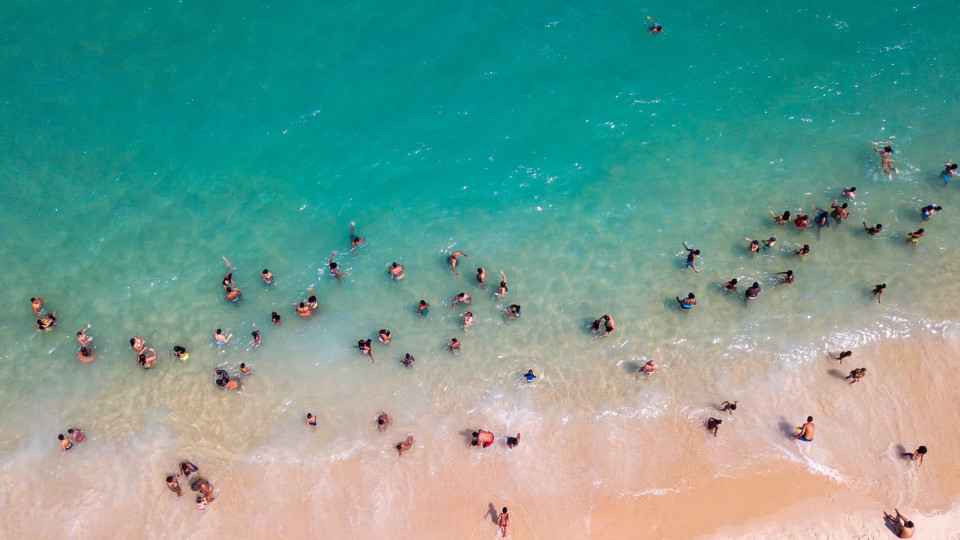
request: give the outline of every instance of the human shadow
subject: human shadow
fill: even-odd
[[[498,517],[499,515],[493,503],[489,503],[487,514],[490,518],[493,523],[498,524]]]
[[[886,526],[895,536],[899,537],[898,530],[898,522],[894,516],[884,512],[884,521]]]
[[[828,370],[828,373],[832,376],[839,379],[846,379],[848,375],[845,375],[839,370],[835,368],[833,369]]]
[[[778,427],[782,434],[786,437],[792,438],[796,438],[797,431],[793,425],[786,421],[785,417],[781,417],[778,422]]]
[[[639,372],[643,365],[643,363],[636,361],[631,360],[623,361],[622,367],[626,373],[634,373]]]
[[[460,433],[464,438],[465,443],[467,447],[473,446],[473,441],[474,439],[473,434],[475,430],[471,429],[463,429]]]

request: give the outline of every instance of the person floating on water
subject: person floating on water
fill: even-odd
[[[899,173],[899,170],[895,168],[891,157],[893,150],[891,145],[889,142],[885,143],[883,147],[878,149],[876,141],[872,143],[874,151],[881,155],[881,167],[883,172],[888,175],[888,179],[892,180],[892,173]]]
[[[227,267],[228,271],[223,278],[222,283],[225,293],[225,298],[228,302],[235,303],[240,299],[241,293],[234,282],[232,277],[234,269],[228,259],[224,255],[223,259]]]
[[[77,360],[86,363],[92,362],[95,358],[94,354],[92,350],[86,347],[80,347],[77,356]]]
[[[657,23],[649,16],[646,17],[650,22],[652,26],[649,27],[648,30],[652,35],[657,35],[663,32],[663,27]]]
[[[789,271],[775,273],[775,275],[783,276],[779,283],[782,284],[790,284],[794,283],[795,279],[795,275],[792,270],[787,270]]]
[[[184,461],[179,464],[179,468],[181,475],[187,478],[192,474],[198,472],[198,467],[190,462],[188,461]]]
[[[852,200],[856,199],[856,187],[844,187],[842,190],[842,196],[848,199]]]
[[[686,266],[693,269],[696,274],[698,271],[695,266],[695,262],[697,258],[701,253],[699,249],[692,249],[687,246],[685,242],[682,242],[682,245],[688,252],[686,259]]]
[[[351,221],[350,227],[350,231],[351,251],[355,254],[353,255],[358,255],[356,249],[364,244],[365,239],[356,235],[355,230],[355,223]]]
[[[333,260],[336,255],[336,251],[333,251],[330,258],[328,262],[329,271],[330,275],[340,280],[344,275],[345,277],[349,273],[340,271],[337,263]]]
[[[503,312],[512,320],[520,317],[521,313],[521,306],[517,304],[510,304],[507,309]]]
[[[519,445],[521,436],[519,432],[515,437],[507,436],[506,441],[508,448],[512,449]]]
[[[251,372],[250,368],[243,362],[241,362],[239,366],[239,371],[241,376],[248,376],[252,373]]]
[[[457,251],[449,256],[448,260],[450,264],[451,268],[457,277],[460,277],[460,275],[456,268],[458,260],[462,256],[468,259],[471,258],[465,252],[461,251]]]
[[[687,310],[691,309],[697,304],[695,295],[691,291],[686,298],[682,299],[680,297],[676,297],[676,300],[682,309]]]
[[[275,325],[276,326],[280,326],[281,322],[281,316],[276,312],[272,312],[271,316],[271,320]]]
[[[814,425],[812,416],[807,416],[807,421],[802,426],[795,428],[801,432],[794,438],[798,440],[805,442],[812,442],[814,435]]]
[[[658,365],[656,364],[655,360],[651,359],[644,364],[639,370],[638,373],[652,374],[660,369]]]
[[[36,321],[36,326],[38,330],[45,331],[51,330],[55,328],[57,323],[56,311],[44,315]]]
[[[785,210],[782,214],[778,215],[771,211],[769,212],[773,218],[778,225],[782,225],[791,221],[791,214],[789,210]]]

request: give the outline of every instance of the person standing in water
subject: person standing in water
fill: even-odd
[[[77,339],[81,346],[85,346],[89,344],[93,339],[93,337],[87,335],[85,332],[91,328],[91,324],[87,324],[85,328],[77,332]]]
[[[36,317],[40,318],[46,316],[46,312],[45,305],[49,301],[40,297],[32,297],[31,300],[31,307]]]
[[[398,452],[398,455],[402,457],[403,452],[407,451],[411,448],[414,441],[412,435],[408,435],[406,442],[401,442],[397,443],[396,448]]]
[[[422,316],[426,316],[428,314],[430,305],[429,303],[422,299],[419,302],[417,309],[418,313]]]
[[[785,210],[782,214],[778,215],[771,211],[769,212],[773,218],[778,225],[782,225],[791,221],[791,215],[789,210]]]
[[[170,475],[166,477],[166,484],[169,489],[176,494],[178,498],[181,497],[181,489],[177,480],[175,476]]]
[[[399,280],[404,278],[404,266],[397,263],[398,262],[393,262],[388,270],[388,272],[395,280]]]
[[[736,292],[738,289],[738,279],[734,278],[724,284],[724,291],[728,293],[731,292]]]
[[[807,422],[802,425],[803,426],[796,428],[801,432],[794,438],[798,440],[805,442],[812,442],[814,435],[814,425],[812,416],[807,416]]]
[[[882,224],[879,223],[872,227],[868,227],[865,221],[862,221],[863,227],[867,232],[871,236],[878,234],[882,229]]]
[[[907,241],[912,243],[915,249],[917,243],[921,237],[925,236],[925,232],[923,228],[919,228],[917,231],[911,232],[907,234]]]
[[[481,267],[477,269],[476,279],[477,281],[479,286],[481,286],[485,285],[485,269]]]
[[[63,434],[59,434],[58,437],[61,447],[62,451],[61,455],[65,455],[66,452],[72,450],[73,446],[74,446],[73,442],[69,438],[64,436]]]
[[[878,304],[881,303],[881,297],[883,293],[887,286],[885,283],[876,285],[872,292],[873,295],[877,297]]]
[[[378,431],[382,433],[387,430],[388,425],[392,423],[392,420],[387,413],[381,412],[377,417],[376,421]]]
[[[686,266],[693,269],[696,274],[698,271],[695,266],[695,262],[697,258],[701,253],[699,249],[692,249],[687,246],[685,242],[682,242],[682,245],[688,252],[686,259]]]
[[[261,278],[265,285],[272,285],[274,282],[274,277],[273,273],[266,268],[265,267],[261,273]]]
[[[468,305],[468,306],[472,306],[472,298],[467,293],[461,292],[456,295],[453,299],[451,303],[451,309],[455,309],[457,303],[464,303]]]
[[[948,160],[944,165],[945,169],[941,172],[941,176],[947,184],[953,176],[957,174],[958,164],[955,164]]]
[[[316,431],[317,423],[317,418],[311,413],[307,413],[306,418],[306,425],[312,427],[314,431]]]
[[[333,260],[336,255],[336,251],[333,251],[330,258],[328,262],[329,271],[330,275],[340,280],[344,276],[348,275],[348,272],[340,272],[339,268],[337,263]]]
[[[688,310],[693,308],[697,304],[696,299],[694,293],[690,292],[686,298],[682,299],[680,297],[676,297],[676,300],[680,306],[684,310]]]
[[[736,400],[731,403],[730,401],[724,401],[721,405],[721,412],[728,412],[731,416],[737,408],[738,400]]]
[[[507,280],[504,273],[501,269],[500,274],[502,278],[495,296],[502,298],[507,294],[508,290],[507,284]]]
[[[922,466],[923,459],[927,451],[926,446],[921,445],[912,453],[902,453],[900,457],[906,457],[913,461],[918,461],[918,466]]]
[[[746,289],[745,294],[745,300],[751,300],[757,298],[761,292],[761,287],[758,282],[754,282],[751,286]]]
[[[847,209],[849,203],[843,203],[842,205],[838,205],[836,198],[831,205],[832,210],[831,215],[836,219],[838,223],[845,219],[849,217],[850,213]]]
[[[775,273],[775,275],[779,275],[783,276],[779,283],[782,284],[792,284],[795,280],[795,276],[792,270],[787,270],[789,271]]]
[[[232,333],[225,335],[222,333],[222,329],[218,328],[213,335],[214,342],[218,345],[223,345],[229,342],[233,335]]]

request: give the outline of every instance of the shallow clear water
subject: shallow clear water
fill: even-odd
[[[74,424],[84,426],[94,443],[121,456],[146,453],[156,477],[186,454],[224,465],[278,455],[301,459],[302,414],[313,410],[331,437],[310,450],[332,458],[375,446],[364,423],[385,407],[423,431],[440,424],[455,433],[465,418],[513,429],[560,425],[570,418],[671,415],[710,394],[743,390],[748,374],[767,373],[757,392],[773,397],[787,374],[830,352],[886,338],[939,332],[957,318],[957,186],[944,184],[938,172],[955,149],[957,106],[950,68],[958,63],[957,30],[942,23],[949,3],[846,6],[823,2],[781,8],[762,3],[682,7],[546,2],[472,5],[355,3],[345,6],[108,2],[89,8],[21,2],[0,7],[0,157],[2,256],[6,270],[0,277],[0,414],[4,419],[0,461],[58,468],[55,434]],[[825,207],[849,184],[859,188],[849,221],[816,231],[774,225],[767,212]],[[212,383],[212,368],[242,362],[255,370],[241,395],[220,392]],[[48,298],[62,321],[56,332],[35,332],[29,297]],[[136,366],[127,339],[143,335],[162,357],[149,373]],[[764,284],[762,297],[750,305],[719,290],[732,277]],[[449,300],[460,290],[472,294],[477,323],[464,335]],[[375,345],[373,366],[351,346],[383,326],[394,331],[392,346]],[[502,268],[511,286],[506,303],[473,282],[475,267],[483,265],[493,286]],[[869,143],[890,138],[900,173],[887,180]],[[243,299],[235,306],[222,301],[223,255],[232,260]],[[79,365],[73,333],[90,322],[98,359]],[[606,312],[615,315],[619,332],[605,340],[589,334],[584,325]],[[313,284],[323,312],[299,321],[292,306]],[[651,357],[664,367],[656,385],[646,385],[629,372]],[[684,269],[682,240],[704,251],[699,275]],[[779,238],[774,251],[751,256],[743,238]],[[347,275],[339,284],[324,271],[333,250]],[[350,221],[367,240],[356,257],[348,251]],[[218,350],[209,337],[217,327],[236,334],[233,342]],[[445,256],[465,249],[459,280],[446,267]],[[523,317],[508,323],[499,311],[511,301],[523,305]],[[394,283],[384,271],[392,260],[406,265],[406,279]],[[695,292],[697,309],[680,313],[673,297]],[[773,273],[791,268],[799,275],[795,284],[776,287]],[[668,28],[660,37],[646,34],[646,13]],[[443,346],[454,335],[464,342],[463,354],[452,358]],[[922,223],[919,207],[942,204],[944,213]],[[248,337],[254,323],[263,330],[264,344],[251,351]],[[265,288],[257,277],[264,266],[276,273],[276,286]],[[915,249],[903,239],[918,226],[928,231]],[[171,359],[174,343],[192,351],[187,364]],[[890,285],[879,306],[868,292],[881,281]],[[859,223],[884,224],[884,233],[870,239]],[[413,313],[420,297],[433,304],[426,319]],[[804,261],[791,256],[803,241],[814,249]],[[405,351],[418,358],[412,371],[398,364]],[[531,367],[540,376],[533,386],[518,380]],[[271,310],[285,317],[280,329],[269,323]],[[140,477],[144,468],[130,463],[124,472]]]

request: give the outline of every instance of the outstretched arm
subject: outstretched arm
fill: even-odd
[[[230,262],[225,256],[222,256],[223,259],[227,267],[229,272],[232,272],[233,270],[232,264]]]

